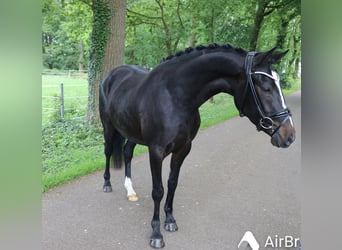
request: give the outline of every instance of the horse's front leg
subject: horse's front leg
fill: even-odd
[[[178,225],[177,227],[176,221],[173,216],[173,201],[176,188],[178,183],[178,179],[181,166],[185,158],[189,153],[191,148],[191,142],[190,142],[186,144],[185,144],[183,148],[179,151],[175,153],[172,154],[171,162],[170,171],[168,182],[168,191],[164,209],[166,214],[166,218],[164,226],[165,230],[172,232],[177,231],[178,229]]]
[[[165,246],[164,240],[162,235],[160,231],[160,203],[163,197],[164,191],[162,180],[162,172],[163,150],[159,147],[150,147],[149,149],[150,165],[152,177],[152,186],[153,184],[152,196],[154,203],[154,212],[153,217],[151,222],[152,230],[152,234],[150,240],[150,246],[154,248],[161,248]]]

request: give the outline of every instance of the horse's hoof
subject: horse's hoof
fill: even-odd
[[[177,226],[176,222],[173,222],[169,223],[165,223],[164,228],[165,230],[170,232],[174,232],[178,230],[178,226]]]
[[[150,245],[152,248],[156,248],[159,249],[164,247],[165,245],[164,240],[162,238],[158,238],[154,239],[152,237],[150,241]]]
[[[127,198],[129,201],[133,202],[138,201],[138,196],[133,194],[132,195],[128,195]]]
[[[103,191],[106,192],[112,192],[112,187],[110,186],[103,186]]]

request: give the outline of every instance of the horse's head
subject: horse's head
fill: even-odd
[[[256,126],[258,130],[261,130],[271,136],[271,143],[275,146],[285,148],[289,146],[295,139],[295,130],[291,116],[290,110],[287,108],[281,89],[279,76],[275,70],[270,66],[280,60],[287,52],[279,53],[274,53],[275,48],[269,51],[262,53],[249,52],[245,60],[245,73],[247,80],[243,91],[238,100],[234,100],[239,103],[238,108],[239,106],[240,115],[246,115]]]

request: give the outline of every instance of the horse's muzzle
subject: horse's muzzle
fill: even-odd
[[[284,138],[281,134],[281,131],[279,131],[276,133],[271,137],[271,141],[272,145],[273,145],[280,148],[286,148],[290,146],[295,140],[295,133],[294,128],[290,133],[286,133],[286,135]]]

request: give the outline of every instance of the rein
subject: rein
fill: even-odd
[[[266,114],[263,109],[260,99],[256,91],[252,78],[252,74],[261,74],[266,76],[276,81],[275,77],[274,77],[264,72],[256,71],[257,72],[252,72],[253,59],[256,53],[257,52],[248,52],[245,61],[245,71],[247,80],[243,95],[241,107],[239,109],[240,117],[244,116],[243,110],[246,97],[248,88],[250,89],[255,103],[257,107],[259,113],[261,117],[257,126],[257,131],[263,130],[267,133],[272,137],[286,121],[290,118],[291,114],[290,109],[286,108],[274,113]],[[274,123],[274,119],[279,119],[283,118],[278,126]]]

